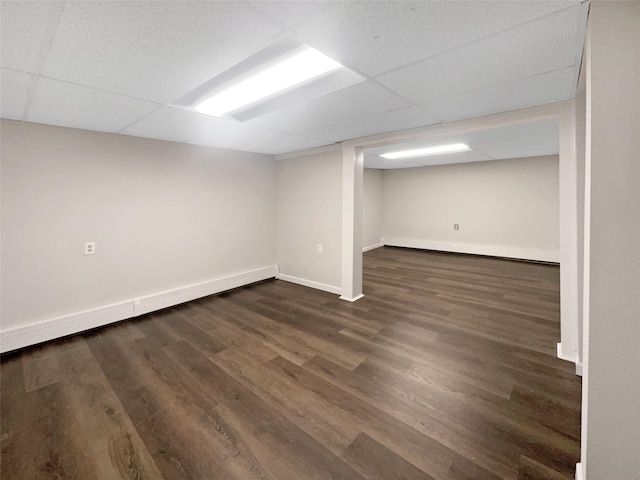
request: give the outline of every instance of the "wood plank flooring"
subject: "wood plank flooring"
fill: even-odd
[[[381,479],[491,480],[500,479],[572,479],[579,456],[581,382],[570,363],[555,359],[555,346],[559,339],[559,267],[489,258],[385,247],[365,253],[364,298],[352,304],[326,293],[279,281],[267,281],[87,333],[3,356],[1,367],[1,475],[3,479],[283,479]]]

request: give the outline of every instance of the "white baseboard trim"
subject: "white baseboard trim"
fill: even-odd
[[[577,354],[571,355],[565,353],[562,346],[560,341],[557,345],[557,357],[562,360],[568,361],[575,364],[576,375],[582,376],[582,363],[578,361],[578,357]]]
[[[395,237],[385,237],[383,240],[384,245],[401,247],[433,250],[480,255],[539,261],[559,263],[559,250],[527,248],[493,245],[484,245],[464,243],[457,243]]]
[[[273,265],[218,278],[212,280],[148,295],[134,299],[135,303],[135,316],[140,315],[203,297],[246,285],[252,283],[270,278],[276,278],[278,271],[277,266]]]
[[[576,466],[576,471],[575,480],[585,480],[584,472],[581,463],[577,463]]]
[[[0,352],[3,353],[62,337],[123,320],[135,316],[134,300],[121,302],[48,319],[0,331]]]
[[[349,298],[344,296],[340,296],[339,298],[346,301],[353,302],[354,302],[364,297],[364,294],[360,294],[352,298]]]
[[[284,274],[280,273],[276,277],[277,279],[296,284],[340,295],[342,291],[341,287],[334,286],[306,279]]]
[[[575,355],[570,355],[565,352],[564,352],[561,341],[557,344],[557,357],[560,359],[574,363],[577,363],[577,356]]]
[[[583,367],[582,362],[579,362],[577,354],[567,354],[563,349],[562,344],[560,341],[557,345],[557,357],[562,360],[568,361],[575,364],[576,375],[582,376],[582,371]]]
[[[245,285],[277,276],[277,266],[274,265],[216,278],[211,280],[126,300],[121,302],[102,306],[0,331],[0,353],[7,352],[95,328],[206,296],[218,293]]]
[[[378,243],[376,244],[370,245],[366,247],[363,247],[362,252],[364,253],[371,250],[379,248],[384,246],[384,244],[382,243]]]

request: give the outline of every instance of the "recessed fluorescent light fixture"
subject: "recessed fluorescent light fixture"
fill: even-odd
[[[362,82],[365,78],[346,68],[336,61],[320,52],[289,37],[284,37],[199,86],[171,104],[211,116],[232,118],[243,121],[262,115],[301,101],[305,101]]]
[[[206,99],[194,108],[201,113],[214,116],[220,116],[293,87],[342,67],[339,63],[325,55],[309,47],[304,47],[298,52],[242,81],[223,90]]]
[[[429,156],[452,153],[468,151],[471,150],[466,144],[460,143],[452,144],[418,149],[402,151],[392,152],[380,155],[381,157],[389,159],[398,159]]]

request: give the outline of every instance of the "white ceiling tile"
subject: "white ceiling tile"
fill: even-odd
[[[253,54],[281,32],[262,16],[238,2],[68,2],[64,11],[44,71],[47,76],[139,98],[165,103],[171,102],[197,86]]]
[[[0,45],[2,66],[31,73],[39,73],[44,61],[43,55],[47,52],[52,35],[55,31],[64,2],[48,1],[16,1],[12,2],[2,1],[0,5],[1,16],[0,23]]]
[[[203,145],[237,149],[241,146],[284,135],[283,133],[272,129],[253,126],[245,127],[242,123],[232,119],[216,118],[178,107],[168,107],[164,106],[121,131],[122,134],[160,139],[170,141],[185,142]]]
[[[246,125],[235,120],[218,118],[202,115],[196,126],[197,135],[187,141],[189,143],[207,146],[241,150],[247,150],[247,147],[252,144],[283,136],[284,132],[265,127]]]
[[[282,153],[287,153],[332,144],[333,142],[325,140],[321,140],[300,135],[290,134],[260,142],[250,145],[246,149],[249,151],[260,153],[276,155]]]
[[[40,77],[27,120],[32,122],[107,132],[116,132],[157,108],[158,104],[121,96],[51,79]]]
[[[18,120],[22,120],[32,80],[32,75],[3,68],[1,74],[1,114],[2,118]]]
[[[476,151],[480,151],[494,159],[538,156],[555,154],[559,153],[559,128],[557,120],[550,120],[475,132],[466,134],[462,137],[464,142]]]
[[[128,135],[159,139],[178,142],[184,142],[198,135],[199,132],[206,130],[206,125],[202,125],[210,118],[181,108],[164,106],[158,109],[131,125],[118,132],[123,134]]]
[[[511,82],[434,101],[421,105],[427,110],[433,113],[444,121],[451,121],[480,116],[503,111],[508,111],[572,98],[575,94],[574,71],[572,67],[559,70],[532,77],[525,78]]]
[[[315,14],[321,9],[325,8],[333,3],[318,0],[308,1],[293,1],[289,0],[283,1],[267,1],[262,0],[258,1],[250,1],[249,4],[283,25],[289,26],[294,25],[304,18],[308,17]]]
[[[460,46],[517,25],[579,3],[575,1],[534,2],[435,2],[413,1],[391,2],[335,2],[321,11],[317,11],[298,24],[288,23],[290,27],[315,47],[363,73],[372,76]],[[272,12],[274,16],[285,23],[290,22],[286,12],[280,14]]]
[[[394,131],[403,130],[416,127],[432,125],[440,122],[439,119],[422,109],[415,106],[410,106],[404,108],[353,120],[342,121],[322,128],[309,131],[305,133],[311,136],[319,138],[325,138],[334,141],[340,141]]]
[[[440,165],[475,162],[482,161],[492,160],[492,158],[479,152],[471,151],[457,154],[444,155],[439,157],[432,156],[432,157],[417,158],[412,160],[415,166],[429,166]]]
[[[557,155],[559,150],[549,143],[542,143],[538,144],[530,143],[531,144],[511,145],[504,145],[496,144],[490,149],[491,153],[491,159],[499,159],[520,158],[553,155]]]
[[[578,22],[579,7],[574,7],[454,50],[449,52],[376,77],[376,80],[418,104],[522,78],[556,70],[574,65],[578,52],[582,47],[582,38],[578,38],[579,27]]]
[[[374,82],[368,81],[359,83],[324,96],[316,98],[306,102],[301,102],[244,123],[268,126],[292,133],[303,133],[319,128],[358,118],[374,115],[408,106],[409,102],[391,93]]]

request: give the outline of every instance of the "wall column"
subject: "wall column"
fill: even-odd
[[[342,194],[342,292],[341,299],[353,302],[363,297],[362,288],[362,219],[363,197],[363,151],[352,146],[343,146],[342,153],[343,157]]]
[[[640,75],[640,2],[591,1],[586,46],[586,171],[584,283],[582,440],[581,459],[577,472],[578,480],[624,480],[640,478],[640,417],[638,413],[640,398],[640,223],[640,91],[637,86]]]
[[[578,208],[577,204],[578,188],[575,112],[573,103],[564,106],[559,116],[559,221],[560,244],[561,320],[561,340],[557,347],[557,354],[559,358],[577,363],[578,359],[579,297],[578,280]]]

